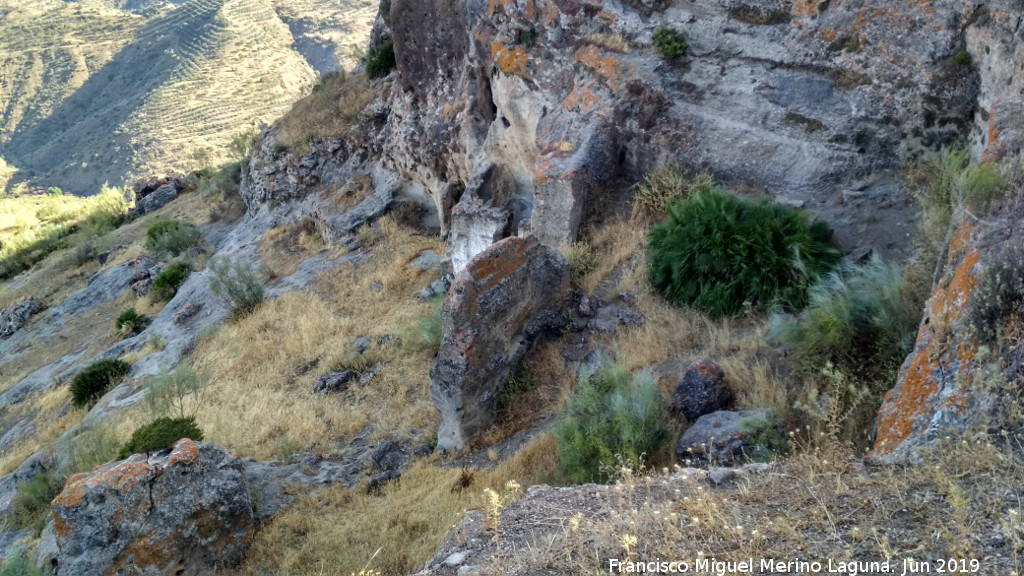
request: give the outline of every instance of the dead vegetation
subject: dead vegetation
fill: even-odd
[[[294,104],[291,110],[278,121],[277,145],[282,148],[294,149],[300,155],[308,153],[310,141],[333,137],[346,139],[357,135],[359,115],[371,101],[373,95],[364,75],[337,73],[324,76],[314,87],[311,93]]]

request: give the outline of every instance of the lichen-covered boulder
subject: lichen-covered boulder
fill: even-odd
[[[431,369],[431,395],[440,415],[437,448],[441,450],[460,450],[476,434],[483,431],[492,423],[501,388],[541,332],[563,326],[565,321],[564,311],[570,296],[568,263],[558,251],[542,244],[534,237],[509,237],[498,242],[474,257],[456,277],[442,312],[443,336],[438,355]]]
[[[895,387],[886,394],[878,416],[875,446],[869,454],[870,459],[886,462],[916,461],[918,448],[926,446],[938,436],[954,431],[963,431],[991,415],[986,408],[993,400],[983,383],[985,371],[978,363],[978,342],[968,334],[966,319],[983,261],[992,254],[992,242],[979,242],[979,232],[971,219],[964,219],[952,234],[944,271],[926,308],[913,351],[904,362]]]
[[[673,413],[680,414],[692,422],[706,414],[727,408],[733,398],[731,390],[726,386],[724,372],[718,364],[709,359],[703,359],[691,363],[683,377],[678,383],[673,394],[671,409]]]
[[[0,338],[5,338],[15,333],[34,315],[44,308],[42,302],[34,298],[29,298],[25,300],[0,309]]]
[[[238,563],[250,544],[254,530],[253,513],[242,464],[234,455],[215,445],[182,439],[170,450],[150,456],[136,455],[126,460],[110,464],[93,472],[70,477],[63,491],[53,502],[53,515],[58,549],[57,570],[59,574],[91,575],[182,576],[213,575],[216,569]]]

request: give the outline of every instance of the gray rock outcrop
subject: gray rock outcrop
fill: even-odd
[[[565,325],[563,311],[569,300],[569,275],[567,261],[558,251],[543,245],[534,237],[520,238],[512,237],[500,241],[476,256],[455,279],[442,313],[443,336],[438,355],[431,369],[431,396],[441,415],[437,447],[441,450],[461,450],[471,438],[492,423],[501,388],[541,332]]]
[[[0,309],[0,338],[5,338],[10,336],[16,332],[34,315],[44,308],[42,302],[34,298],[29,298],[25,300]]]
[[[241,462],[225,450],[214,445],[182,439],[171,449],[149,457],[139,455],[102,467],[94,472],[70,477],[64,490],[52,503],[58,549],[57,568],[59,574],[164,576],[171,573],[180,576],[213,575],[218,568],[237,564],[250,544],[255,527],[249,492]]]
[[[718,411],[702,416],[689,428],[684,432],[677,444],[675,451],[677,458],[685,465],[697,463],[711,463],[721,465],[730,465],[742,463],[750,458],[756,446],[750,437],[750,433],[759,430],[765,430],[771,427],[781,427],[782,423],[773,412],[765,410],[746,410],[744,411]],[[776,434],[785,434],[780,428],[772,432]]]

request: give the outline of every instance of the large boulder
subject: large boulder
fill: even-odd
[[[774,412],[766,410],[725,411],[723,410],[701,416],[692,426],[685,431],[678,442],[675,450],[677,458],[685,465],[702,464],[734,465],[750,459],[775,447],[784,445],[784,423]]]
[[[443,310],[443,337],[438,355],[431,369],[431,395],[440,415],[437,448],[443,450],[460,450],[474,436],[492,423],[502,385],[524,357],[534,340],[542,331],[563,326],[565,322],[563,311],[570,297],[568,262],[558,251],[542,244],[534,237],[511,237],[502,240],[477,255],[456,277]]]
[[[57,568],[59,574],[110,576],[118,575],[161,576],[172,574],[178,576],[213,575],[216,569],[238,563],[250,545],[255,525],[242,463],[227,451],[214,445],[182,439],[171,449],[149,457],[139,455],[102,467],[94,472],[70,477],[63,492],[53,501],[53,515],[58,549]]]

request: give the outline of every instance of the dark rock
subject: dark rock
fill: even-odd
[[[429,456],[433,453],[433,448],[429,444],[423,443],[416,446],[413,451],[412,455],[417,458],[421,458]]]
[[[598,309],[595,315],[587,323],[587,327],[591,330],[602,333],[610,334],[615,333],[618,325],[631,326],[638,326],[643,324],[644,320],[643,315],[638,312],[621,308],[616,305],[608,305]]]
[[[379,373],[383,366],[379,363],[372,366],[366,370],[361,374],[359,378],[358,383],[360,387],[364,387]]]
[[[398,479],[402,473],[400,470],[389,470],[373,475],[369,481],[369,487],[372,491],[378,489],[388,482]]]
[[[618,293],[619,300],[628,304],[635,304],[636,300],[636,294],[632,292],[624,291]]]
[[[136,215],[143,215],[158,210],[177,198],[179,192],[174,186],[167,184],[158,188],[151,193],[140,199],[136,198],[136,206],[133,212]]]
[[[313,388],[314,394],[324,395],[330,393],[341,392],[347,390],[349,382],[355,378],[356,374],[350,370],[344,370],[340,371],[333,371],[316,379]]]
[[[92,473],[71,475],[64,490],[52,503],[60,574],[133,574],[141,576],[161,576],[172,573],[183,576],[211,575],[214,570],[235,565],[242,559],[251,542],[255,527],[249,492],[241,462],[227,451],[214,445],[182,439],[172,449],[150,457],[136,455],[124,461],[109,464]]]
[[[585,356],[578,367],[577,374],[577,382],[581,382],[587,380],[599,370],[604,362],[606,362],[609,357],[603,347],[597,347]]]
[[[377,339],[377,346],[382,347],[388,344],[394,340],[394,336],[390,334],[384,334]]]
[[[590,296],[584,295],[583,294],[580,298],[577,310],[579,316],[584,317],[588,317],[592,315],[594,311],[594,304]]]
[[[377,470],[384,472],[392,471],[402,469],[408,464],[410,457],[406,450],[398,443],[392,440],[384,440],[374,451],[372,455],[372,460]]]
[[[753,429],[769,424],[775,426],[782,425],[771,412],[764,410],[734,411],[719,411],[702,416],[689,428],[684,432],[677,444],[675,451],[677,457],[682,464],[709,463],[724,465],[734,465],[747,461],[754,446],[748,442],[748,433]],[[782,434],[783,430],[779,429],[777,433]]]
[[[0,310],[0,338],[5,338],[10,336],[20,329],[32,316],[44,309],[42,302],[35,298],[27,298],[29,299],[7,306]]]
[[[443,336],[438,355],[431,369],[431,396],[441,415],[437,446],[441,450],[459,450],[474,436],[488,427],[493,420],[501,388],[525,355],[535,338],[543,331],[562,327],[565,323],[564,311],[570,296],[567,261],[558,251],[543,245],[534,237],[511,237],[500,241],[477,255],[456,277],[442,314]]]
[[[732,392],[725,384],[724,372],[721,367],[711,360],[703,359],[691,363],[684,376],[678,383],[673,394],[671,410],[676,414],[680,414],[692,422],[706,414],[727,408],[733,398]]]
[[[195,301],[190,300],[184,303],[174,314],[172,318],[174,325],[179,326],[183,324],[202,310],[203,306],[203,302]]]
[[[426,300],[438,295],[447,294],[450,284],[446,277],[441,277],[433,282],[427,287],[420,291],[419,295],[421,299]]]
[[[242,460],[257,520],[261,526],[268,521],[282,508],[290,504],[296,498],[293,494],[295,487],[309,488],[322,487],[345,482],[348,478],[348,472],[343,464],[323,459],[315,455],[307,454],[296,463],[284,464],[273,462],[262,462],[246,459]]]

